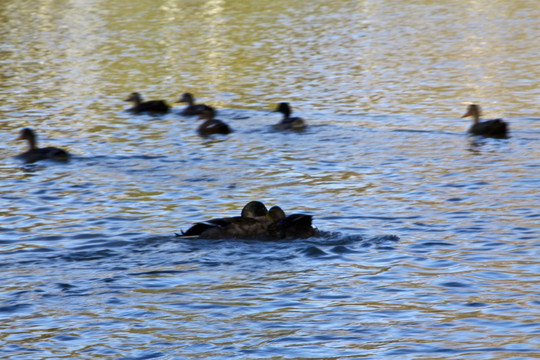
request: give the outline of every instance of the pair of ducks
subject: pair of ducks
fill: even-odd
[[[137,92],[132,92],[125,101],[133,103],[133,107],[127,110],[127,111],[138,114],[143,113],[148,113],[163,114],[167,113],[171,110],[171,106],[164,100],[156,100],[144,101],[142,95]],[[187,116],[200,115],[203,110],[213,110],[213,108],[204,104],[195,104],[195,99],[191,93],[183,93],[175,103],[185,103],[189,104],[179,113],[182,115]]]
[[[176,103],[189,103],[179,114],[187,116],[199,115],[199,120],[206,120],[198,127],[197,132],[202,136],[206,136],[214,134],[228,134],[232,132],[231,128],[227,124],[221,120],[215,119],[216,111],[213,107],[203,104],[196,104],[195,99],[191,93],[184,93]],[[125,101],[133,102],[134,106],[127,110],[133,113],[150,113],[163,114],[169,112],[171,107],[163,100],[156,100],[144,101],[140,93],[134,92]],[[306,125],[303,119],[299,117],[291,117],[292,110],[288,102],[281,102],[275,111],[284,114],[281,122],[273,126],[278,130],[301,130],[305,129]]]
[[[262,240],[275,240],[301,238],[308,238],[316,235],[318,232],[312,225],[312,215],[298,214],[286,215],[284,211],[278,206],[273,206],[269,211],[261,201],[252,201],[247,204],[243,208],[240,216],[213,219],[206,221],[196,223],[186,231],[175,235],[185,237],[193,237],[209,239],[239,239]]]

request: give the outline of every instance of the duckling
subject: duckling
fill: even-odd
[[[133,92],[123,101],[131,102],[135,103],[133,107],[127,110],[128,111],[136,114],[143,113],[155,113],[164,114],[169,111],[170,107],[164,100],[159,100],[143,101],[141,94],[137,92]]]
[[[198,133],[202,136],[207,136],[213,134],[228,134],[232,132],[232,131],[228,125],[222,121],[214,118],[215,114],[215,109],[204,109],[200,115],[199,120],[205,120],[198,128]]]
[[[267,227],[273,221],[267,215],[268,211],[262,202],[256,201],[252,201],[247,204],[243,208],[240,216],[224,218],[217,218],[202,222],[196,223],[186,231],[175,235],[180,236],[198,236],[198,238],[215,239],[221,239],[228,238],[255,239],[265,234]]]
[[[33,163],[37,161],[44,160],[50,160],[61,161],[65,162],[69,160],[70,154],[66,151],[60,148],[52,147],[38,148],[36,136],[33,130],[29,128],[25,128],[20,131],[19,138],[18,136],[17,140],[27,140],[29,145],[29,150],[21,154],[17,155],[17,158],[23,159],[27,163]]]
[[[292,110],[291,109],[289,103],[285,102],[281,102],[276,109],[275,112],[281,112],[284,116],[280,123],[274,125],[274,128],[278,130],[301,130],[305,129],[307,125],[303,119],[299,117],[291,117]]]
[[[271,238],[275,239],[298,238],[308,238],[316,235],[318,231],[312,225],[312,216],[304,214],[293,214],[286,216],[285,212],[278,206],[274,206],[268,211],[268,216],[274,222],[268,226],[267,234]]]
[[[480,118],[481,112],[480,106],[475,104],[468,105],[467,112],[461,118],[469,117],[473,117],[473,124],[468,131],[472,134],[476,135],[480,135],[488,137],[494,137],[503,138],[507,137],[508,129],[508,124],[501,119],[488,120],[480,122]]]
[[[195,99],[191,93],[184,93],[179,99],[176,103],[188,103],[188,106],[183,109],[180,114],[186,116],[199,115],[205,110],[216,110],[210,106],[203,104],[195,104]]]

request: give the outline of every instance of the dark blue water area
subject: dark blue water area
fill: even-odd
[[[34,165],[11,164],[12,174],[4,176],[5,192],[1,195],[9,211],[3,219],[0,260],[3,286],[0,316],[7,325],[1,332],[6,356],[23,359],[52,358],[77,351],[84,358],[150,359],[155,358],[269,358],[277,355],[282,358],[468,357],[535,357],[538,353],[538,261],[538,212],[536,205],[535,160],[514,142],[532,148],[536,142],[518,133],[509,140],[482,139],[482,144],[460,132],[377,130],[384,117],[364,118],[373,128],[349,129],[350,115],[334,115],[335,124],[312,115],[315,126],[301,134],[281,133],[244,118],[271,121],[272,113],[224,109],[226,119],[242,113],[236,137],[201,139],[189,132],[179,132],[180,152],[140,154],[139,141],[177,148],[164,131],[176,117],[167,115],[136,135],[100,148],[97,154],[77,154],[68,165],[47,162]],[[185,239],[174,235],[197,221],[219,216],[236,216],[248,200],[261,199],[268,205],[279,204],[288,211],[311,213],[320,232],[319,237],[283,241],[217,240]],[[340,147],[342,140],[362,145]],[[226,151],[231,155],[216,160],[215,155]],[[144,117],[126,121],[140,123],[150,120]],[[493,161],[509,170],[497,172]],[[257,138],[241,136],[255,131]],[[184,122],[179,125],[192,129],[192,124]],[[450,142],[441,145],[441,136]]]

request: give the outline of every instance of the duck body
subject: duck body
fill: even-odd
[[[212,219],[207,221],[196,223],[185,232],[182,232],[181,236],[196,236],[202,239],[256,239],[264,235],[267,228],[268,224],[257,219],[238,216],[237,217],[221,218]]]
[[[33,130],[29,128],[25,128],[21,130],[19,137],[18,136],[17,140],[27,140],[29,144],[29,150],[23,153],[16,156],[18,158],[23,160],[27,163],[32,163],[43,160],[52,160],[56,161],[67,162],[70,158],[70,154],[66,151],[62,149],[55,147],[50,147],[38,148],[36,136]]]
[[[176,103],[189,103],[180,113],[181,115],[188,116],[201,115],[205,111],[216,111],[213,107],[203,104],[195,104],[195,99],[191,93],[184,93],[179,99]]]
[[[204,239],[257,239],[264,236],[268,227],[272,221],[267,215],[268,211],[262,202],[256,201],[252,201],[245,205],[240,216],[221,218],[217,218],[206,221],[196,223],[186,231],[182,233],[178,236],[191,237],[195,236]]]
[[[289,103],[285,102],[281,102],[278,106],[274,112],[279,112],[283,114],[283,118],[279,123],[274,125],[275,130],[304,130],[307,126],[305,122],[302,118],[298,117],[291,117],[292,110],[291,109]]]
[[[501,119],[496,119],[480,121],[481,110],[479,105],[472,104],[468,106],[467,111],[461,118],[469,117],[473,117],[473,125],[469,128],[468,132],[474,135],[479,135],[487,137],[506,138],[508,135],[508,123]]]
[[[136,114],[145,113],[164,114],[170,111],[170,106],[163,100],[157,100],[143,101],[142,97],[139,93],[135,92],[125,99],[125,101],[134,103],[133,107],[127,110],[128,111]]]
[[[289,239],[307,238],[318,235],[318,230],[312,226],[312,216],[305,214],[296,214],[286,215],[282,209],[278,206],[274,206],[267,212],[265,205],[258,201],[252,201],[245,205],[240,216],[223,218],[218,218],[196,223],[187,230],[176,235],[184,237],[195,237],[203,239],[239,239],[260,240],[267,241]]]
[[[270,209],[269,214],[273,221],[273,223],[268,226],[267,233],[270,238],[275,239],[285,239],[308,238],[314,236],[318,233],[318,230],[312,226],[312,215],[302,214],[297,214],[285,215],[282,209],[277,206],[275,206]]]
[[[216,112],[212,109],[209,110],[207,109],[202,111],[200,115],[199,120],[206,120],[198,127],[197,131],[199,135],[205,137],[214,134],[228,134],[232,132],[231,128],[227,124],[220,120],[214,118]]]

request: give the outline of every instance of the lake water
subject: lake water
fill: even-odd
[[[0,6],[0,155],[1,204],[0,243],[0,359],[349,359],[524,359],[540,357],[540,185],[540,21],[540,1],[477,1],[454,2],[362,0],[358,1],[92,0],[3,0]],[[250,199],[313,215],[321,237],[278,242],[182,239],[173,235],[196,221],[223,216],[235,216]],[[128,114],[123,99],[136,90],[148,99],[174,100],[188,90],[201,101],[219,108],[219,117],[234,129],[231,135],[202,138],[196,134],[197,120],[172,113],[160,117]],[[47,162],[25,165],[13,157],[27,146],[14,140],[23,126],[36,129],[41,145],[61,146],[75,155],[68,164]],[[486,118],[502,117],[510,123],[509,139],[474,138],[465,134],[471,120],[460,118],[471,101],[482,105]],[[273,131],[281,116],[270,111],[283,100],[310,124],[302,134]]]

